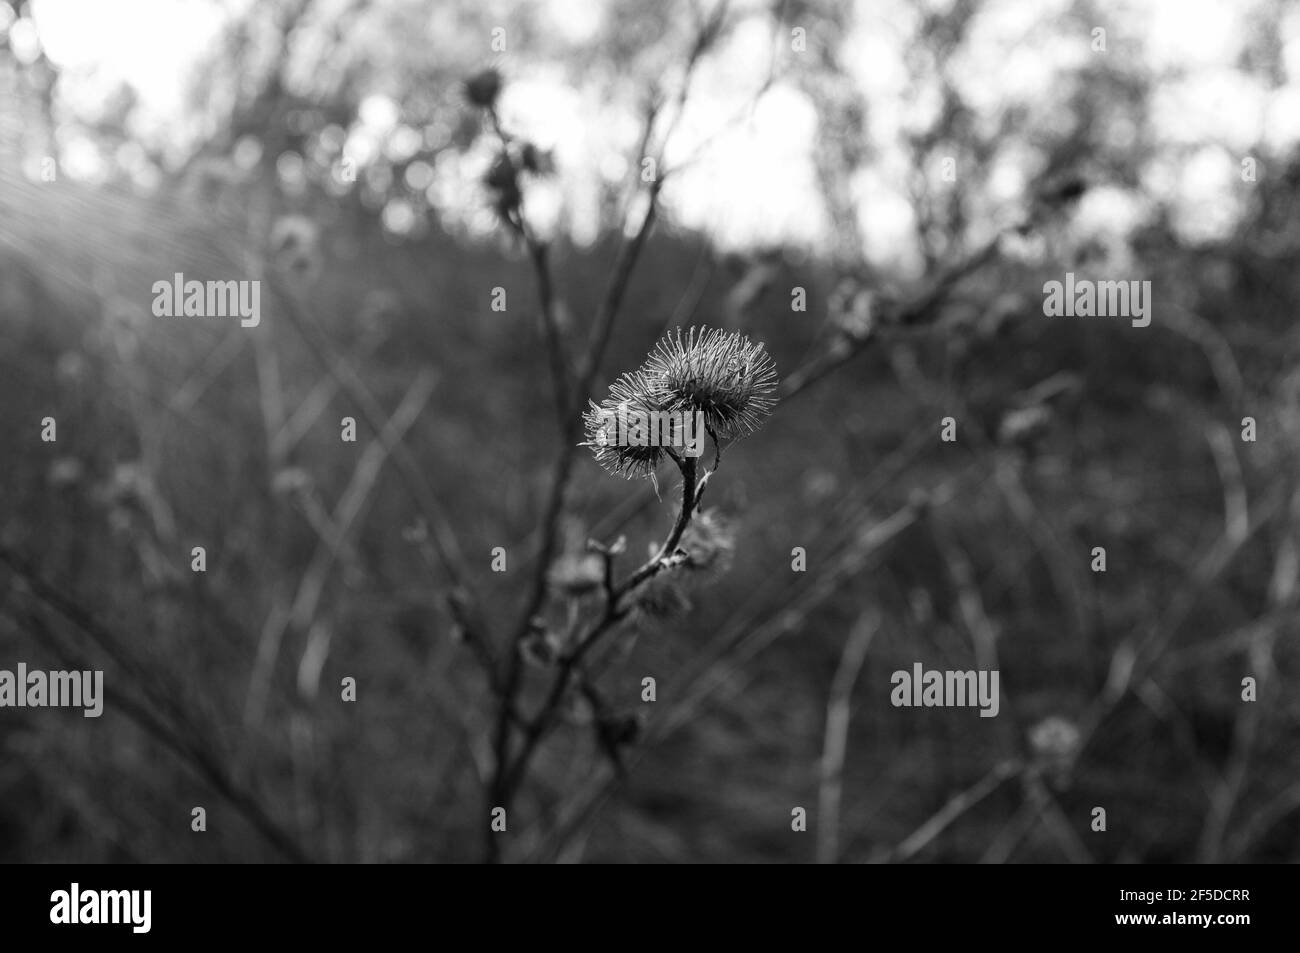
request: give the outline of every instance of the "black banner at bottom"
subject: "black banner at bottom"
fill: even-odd
[[[732,942],[752,932],[770,943],[779,930],[847,930],[849,939],[923,934],[926,944],[947,937],[1046,942],[1105,939],[1184,943],[1198,939],[1221,946],[1296,937],[1294,867],[1104,866],[879,866],[816,868],[740,867],[656,867],[593,871],[577,867],[539,876],[536,871],[482,867],[76,866],[7,866],[0,891],[0,918],[7,939],[125,944],[242,941],[264,937],[338,943],[390,934],[457,943],[476,935],[498,941],[513,927],[534,937],[539,930],[577,938],[601,926],[643,929],[664,938],[717,931]]]

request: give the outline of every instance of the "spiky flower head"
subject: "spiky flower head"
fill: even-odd
[[[751,341],[741,333],[694,327],[684,336],[680,328],[659,342],[641,369],[642,374],[653,384],[652,399],[664,409],[681,413],[703,412],[705,425],[720,439],[741,436],[755,431],[774,408],[777,382],[774,365],[763,344]]]
[[[639,370],[624,374],[611,384],[609,396],[599,404],[589,401],[589,408],[583,415],[586,439],[580,446],[590,446],[598,463],[606,469],[630,479],[637,477],[653,477],[655,470],[665,457],[665,447],[661,445],[632,445],[617,439],[614,429],[618,421],[630,415],[647,415],[661,409],[656,403],[653,394],[653,383]]]

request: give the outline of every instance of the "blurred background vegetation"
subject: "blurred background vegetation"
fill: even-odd
[[[542,754],[511,819],[504,858],[537,861],[1283,861],[1300,859],[1300,706],[1296,641],[1300,572],[1300,282],[1300,16],[1294,3],[965,2],[485,3],[343,0],[111,4],[5,1],[0,11],[0,665],[105,668],[107,712],[0,712],[0,859],[8,861],[468,861],[481,855],[494,702],[449,604],[471,592],[500,653],[532,578],[556,446],[554,410],[528,253],[500,220],[484,178],[501,144],[462,81],[488,67],[505,76],[499,114],[555,168],[524,181],[523,212],[551,252],[561,336],[574,349],[585,339],[624,234],[644,206],[644,125],[666,171],[659,219],[633,276],[593,396],[678,324],[734,327],[766,343],[787,386],[764,431],[730,449],[707,502],[728,522],[735,559],[672,614],[642,617],[599,661],[604,698],[639,725],[622,780],[604,760],[580,706]],[[561,527],[564,554],[626,533],[633,561],[671,525],[674,495],[611,477],[579,456]],[[262,324],[153,318],[151,286],[175,274],[263,280]],[[917,661],[938,669],[999,668],[1002,713],[891,707],[889,674]],[[1044,318],[1041,287],[1065,273],[1154,283],[1153,322]],[[374,454],[376,430],[407,400],[406,464]],[[456,546],[466,591],[454,589],[430,542]],[[359,420],[358,444],[338,443],[339,418]],[[58,442],[39,441],[42,417],[57,418]],[[207,807],[207,833],[189,831],[194,805]],[[808,809],[808,833],[791,832],[792,808]],[[207,547],[207,573],[188,568],[195,545]],[[944,416],[958,420],[957,442],[938,440]],[[508,572],[489,571],[495,546],[507,549]],[[657,702],[640,701],[644,676],[658,679]],[[340,701],[342,678],[357,679],[357,702]],[[1241,701],[1244,677],[1258,679],[1258,702]],[[1095,805],[1109,814],[1105,834],[1089,829]],[[808,571],[791,571],[792,548],[805,547]]]

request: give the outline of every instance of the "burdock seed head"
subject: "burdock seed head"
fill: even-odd
[[[705,328],[692,328],[684,337],[681,329],[659,342],[640,371],[652,386],[651,399],[665,409],[685,413],[703,412],[705,424],[721,439],[753,433],[774,407],[777,382],[774,365],[763,344],[751,341],[740,333]]]
[[[653,477],[655,470],[665,457],[665,447],[653,445],[641,446],[630,445],[619,439],[619,421],[660,409],[654,402],[652,383],[639,371],[624,374],[610,385],[610,395],[599,404],[589,401],[589,408],[584,414],[585,441],[579,445],[591,447],[597,462],[606,469],[630,479],[637,477]]]

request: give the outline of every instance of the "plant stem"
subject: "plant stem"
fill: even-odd
[[[498,771],[494,794],[497,805],[506,806],[522,782],[536,749],[556,718],[573,674],[586,654],[598,640],[627,615],[628,610],[619,606],[622,597],[659,572],[669,557],[675,552],[695,510],[697,497],[696,462],[695,457],[681,457],[678,462],[683,478],[681,506],[674,526],[657,553],[623,582],[613,589],[600,619],[575,647],[560,659],[558,670],[546,698],[534,719],[525,727],[523,745],[508,770]]]

